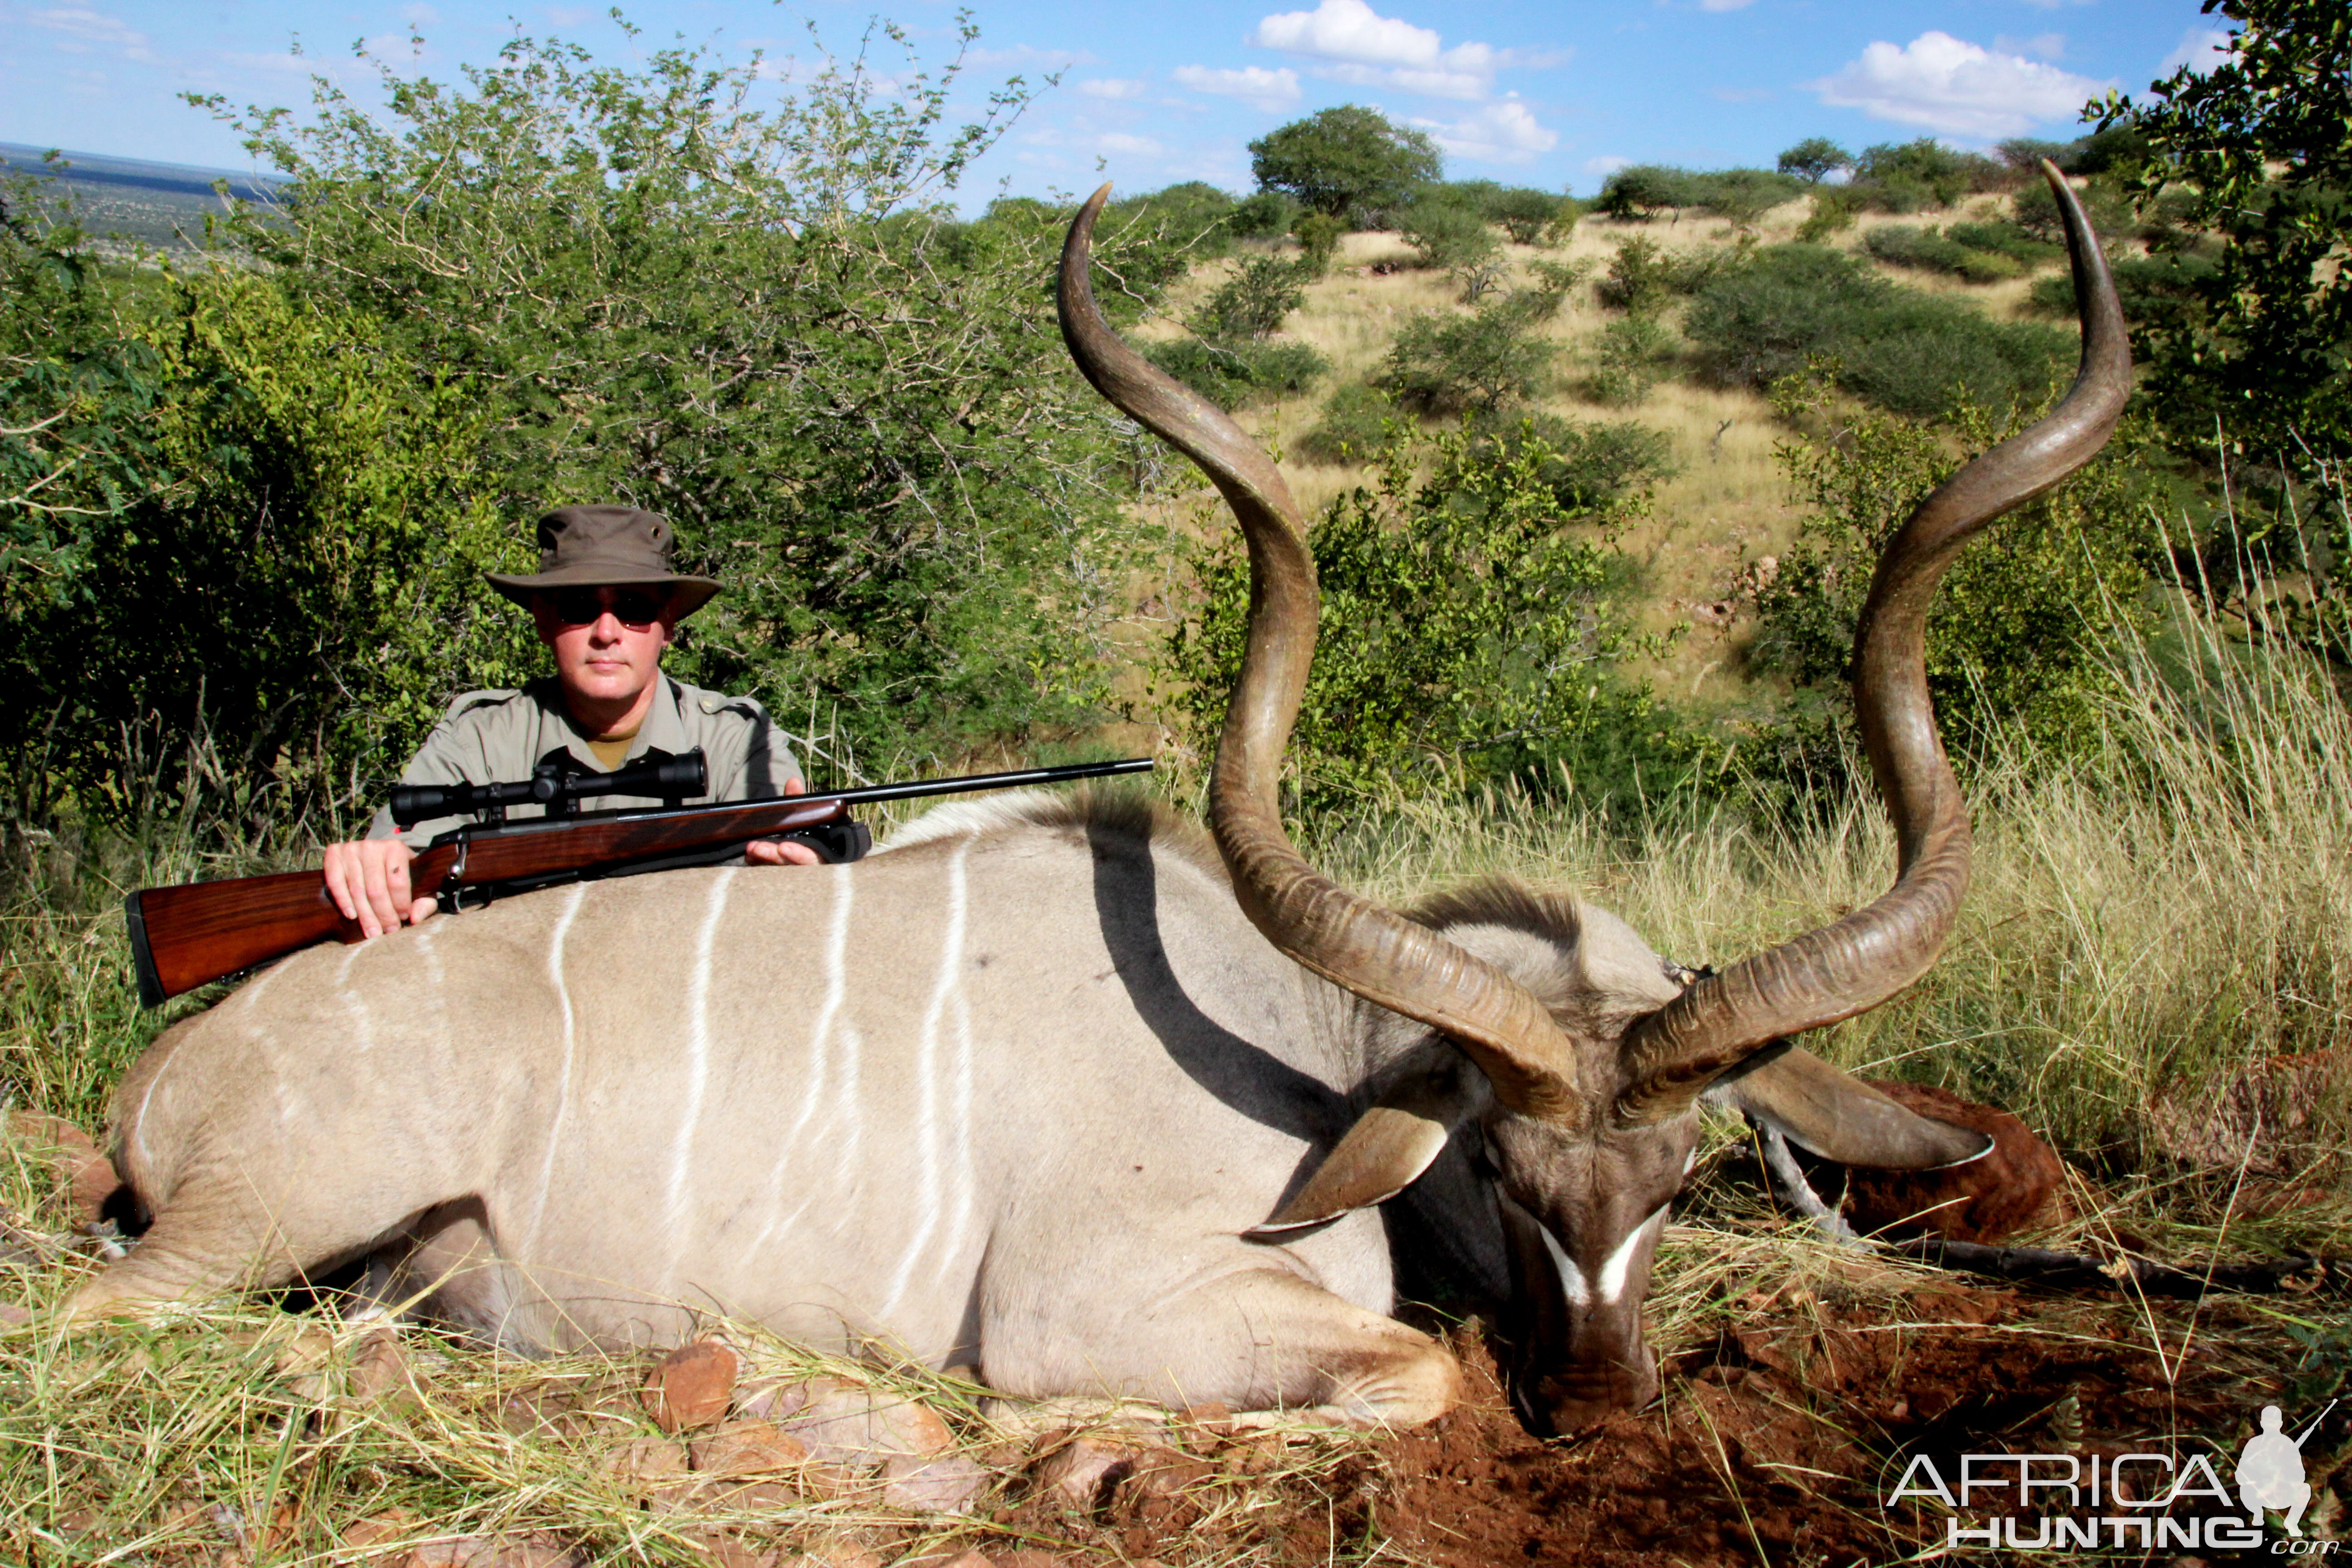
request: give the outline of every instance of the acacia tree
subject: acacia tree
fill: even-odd
[[[1832,172],[1853,168],[1854,157],[1841,146],[1826,138],[1816,136],[1803,141],[1780,153],[1776,165],[1779,173],[1796,176],[1817,185]]]
[[[2342,264],[2352,235],[2352,13],[2336,0],[2207,0],[2204,9],[2232,20],[2230,53],[2208,69],[2187,66],[2151,88],[2147,103],[2113,93],[2085,109],[2106,129],[2126,125],[2144,138],[2146,156],[2116,170],[2147,205],[2161,193],[2186,190],[2188,207],[2179,217],[2223,239],[2211,268],[2187,285],[2197,307],[2148,327],[2143,354],[2153,366],[2155,402],[2178,437],[2205,446],[2219,426],[2239,445],[2289,465],[2352,458],[2352,278]]]
[[[1354,104],[1324,109],[1308,118],[1281,127],[1249,144],[1254,175],[1261,190],[1286,192],[1313,211],[1353,220],[1359,227],[1371,226],[1405,204],[1418,188],[1442,177],[1443,157],[1425,132],[1395,125],[1376,110]]]

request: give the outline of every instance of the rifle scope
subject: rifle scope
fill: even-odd
[[[471,814],[519,805],[540,805],[551,815],[563,815],[573,802],[587,796],[619,795],[679,800],[707,793],[708,773],[704,753],[698,748],[681,756],[650,756],[636,764],[608,773],[572,773],[555,760],[542,761],[528,781],[431,786],[402,786],[390,792],[389,805],[394,823],[403,828],[431,818]]]

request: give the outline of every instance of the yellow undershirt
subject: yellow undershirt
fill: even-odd
[[[600,739],[587,739],[586,744],[597,759],[602,769],[607,773],[616,771],[625,761],[631,745],[642,726],[642,719],[639,724],[624,732]]]

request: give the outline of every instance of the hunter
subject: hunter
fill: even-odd
[[[559,508],[540,520],[541,570],[533,575],[486,574],[498,591],[530,611],[554,660],[554,673],[518,689],[474,691],[457,697],[400,776],[400,784],[484,784],[527,779],[550,753],[567,752],[585,772],[612,772],[654,749],[677,756],[698,746],[707,756],[710,794],[677,802],[607,795],[599,804],[606,809],[763,798],[806,790],[799,765],[756,700],[701,690],[663,675],[658,663],[677,623],[721,590],[719,583],[673,572],[674,531],[663,516],[621,504]],[[327,887],[345,918],[357,921],[369,938],[432,915],[436,900],[411,897],[408,868],[416,849],[459,820],[439,818],[396,831],[388,807],[378,811],[364,839],[329,845],[322,866]],[[756,840],[745,847],[753,864],[814,864],[818,855],[800,843]],[[517,818],[539,814],[533,805],[509,808]]]

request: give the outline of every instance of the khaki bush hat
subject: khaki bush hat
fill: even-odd
[[[537,574],[485,574],[488,581],[507,597],[528,608],[533,593],[569,587],[663,585],[670,591],[673,616],[682,619],[720,591],[720,584],[709,578],[677,574],[671,569],[675,535],[667,519],[656,513],[615,503],[560,508],[541,518],[536,528],[542,558]]]

